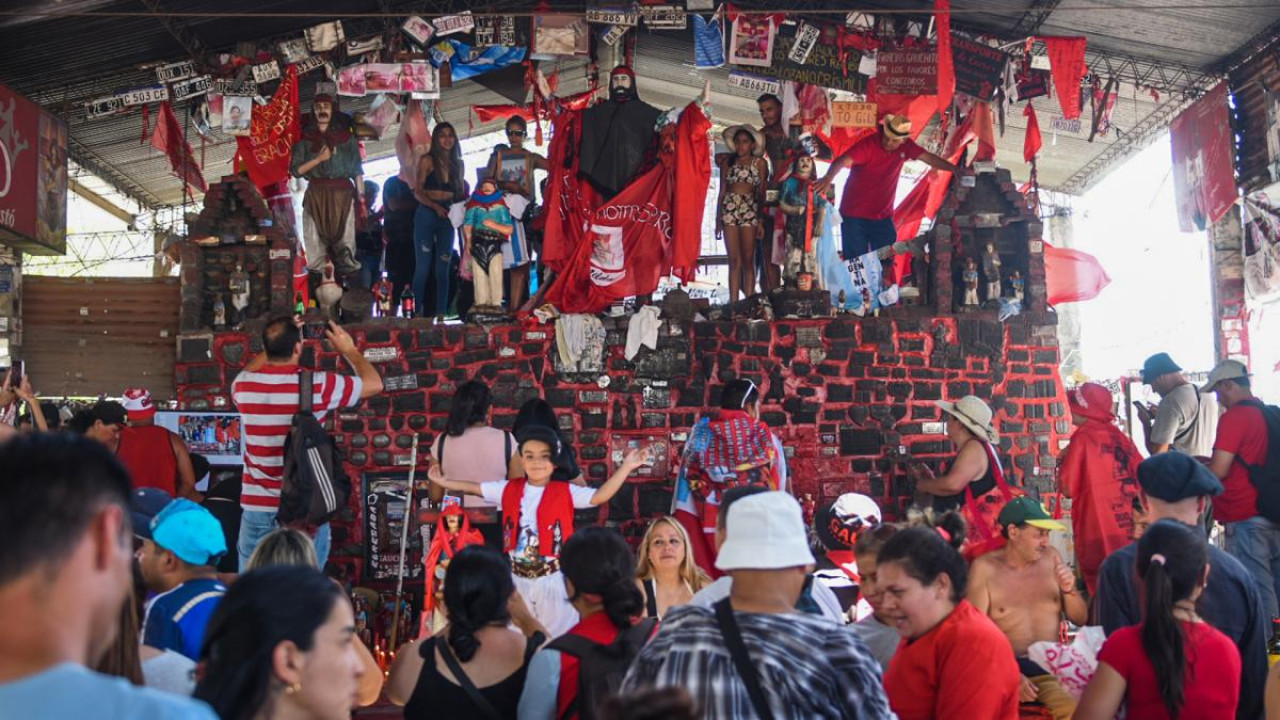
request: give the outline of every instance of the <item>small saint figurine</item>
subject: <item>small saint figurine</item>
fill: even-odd
[[[1015,269],[1012,274],[1009,281],[1012,295],[1014,300],[1020,303],[1024,301],[1025,281],[1020,271]]]
[[[986,300],[991,301],[997,300],[1002,296],[1001,267],[1002,261],[993,243],[988,242],[985,247],[985,251],[983,255],[982,271],[986,284]]]
[[[464,258],[470,257],[469,274],[473,276],[476,311],[498,314],[502,312],[501,306],[503,295],[503,268],[502,245],[514,231],[514,222],[502,194],[493,178],[485,178],[467,203],[462,229],[465,241]]]
[[[230,275],[228,285],[231,297],[231,304],[234,311],[232,319],[234,324],[238,326],[246,320],[245,316],[251,293],[249,276],[243,269],[242,265],[237,264],[234,272]]]
[[[373,291],[375,299],[376,317],[393,317],[392,307],[393,291],[393,286],[389,279],[386,271],[382,271],[380,280],[374,284]]]
[[[786,217],[785,227],[787,242],[786,263],[784,269],[784,278],[788,285],[796,286],[799,273],[814,273],[817,267],[815,235],[821,235],[824,207],[821,198],[815,190],[815,163],[810,155],[799,155],[792,164],[790,176],[782,185],[779,207]]]
[[[226,307],[221,293],[218,293],[215,299],[213,310],[214,315],[213,324],[216,329],[223,329],[226,325]]]
[[[425,584],[423,611],[420,623],[420,631],[429,635],[439,631],[445,623],[444,613],[436,613],[441,604],[444,582],[448,565],[457,552],[470,545],[483,544],[483,538],[479,531],[472,529],[458,498],[447,495],[443,500],[444,506],[437,520],[434,535],[424,558]]]
[[[965,261],[962,273],[962,279],[964,287],[964,292],[962,305],[968,307],[976,307],[979,303],[978,289],[979,277],[976,261],[971,257],[967,257]]]

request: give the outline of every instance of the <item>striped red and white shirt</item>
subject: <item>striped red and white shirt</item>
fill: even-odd
[[[242,508],[247,511],[274,512],[278,510],[282,480],[284,444],[299,406],[299,367],[295,365],[266,365],[256,372],[241,372],[232,385],[232,399],[241,414],[243,424],[244,462]],[[359,402],[363,387],[360,377],[318,371],[313,373],[313,410],[318,420],[323,421],[328,411],[353,406]]]

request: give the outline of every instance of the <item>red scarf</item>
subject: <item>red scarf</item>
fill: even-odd
[[[545,486],[538,508],[536,522],[540,555],[544,557],[558,557],[562,545],[574,532],[574,506],[568,483],[553,480]],[[503,491],[502,502],[504,551],[510,553],[517,550],[521,521],[521,505],[527,483],[526,479],[510,480]],[[556,537],[555,529],[560,528],[560,537]]]
[[[311,152],[318,153],[324,145],[336,149],[349,141],[352,136],[352,123],[349,117],[335,110],[325,131],[321,132],[313,114],[309,119],[301,134],[301,139],[309,143]]]

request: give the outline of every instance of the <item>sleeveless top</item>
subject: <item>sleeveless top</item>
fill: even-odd
[[[726,182],[732,185],[741,183],[754,185],[758,185],[761,181],[759,169],[755,163],[746,166],[735,163],[730,164],[727,174]]]
[[[422,190],[430,192],[451,192],[453,195],[451,202],[458,202],[466,198],[464,194],[456,187],[442,177],[433,158],[433,167],[424,180]]]
[[[177,464],[168,429],[151,424],[150,426],[130,426],[122,428],[117,456],[128,470],[132,478],[134,488],[152,487],[163,490],[172,496],[176,495]]]
[[[996,487],[994,463],[988,452],[988,468],[981,478],[971,482],[970,489],[975,498],[986,494]],[[957,494],[945,496],[934,496],[933,509],[938,513],[953,510],[958,510],[965,503],[965,491],[963,490]]]
[[[471,699],[466,690],[441,674],[437,666],[435,653],[437,637],[432,637],[420,645],[419,653],[424,663],[411,697],[404,707],[403,717],[407,720],[472,720],[485,717]],[[515,719],[530,660],[546,639],[540,632],[528,639],[522,665],[512,674],[495,684],[476,688],[502,718]],[[441,648],[441,652],[451,652],[447,646]]]

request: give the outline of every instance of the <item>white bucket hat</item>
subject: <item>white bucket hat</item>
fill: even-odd
[[[799,503],[788,492],[770,491],[744,497],[731,505],[726,524],[725,540],[719,551],[715,566],[721,571],[746,570],[773,570],[812,565],[815,561],[808,544],[807,533]]]
[[[980,438],[992,443],[998,442],[999,438],[993,423],[993,413],[990,407],[981,399],[970,394],[953,403],[940,400],[936,402],[937,406],[954,418]]]

